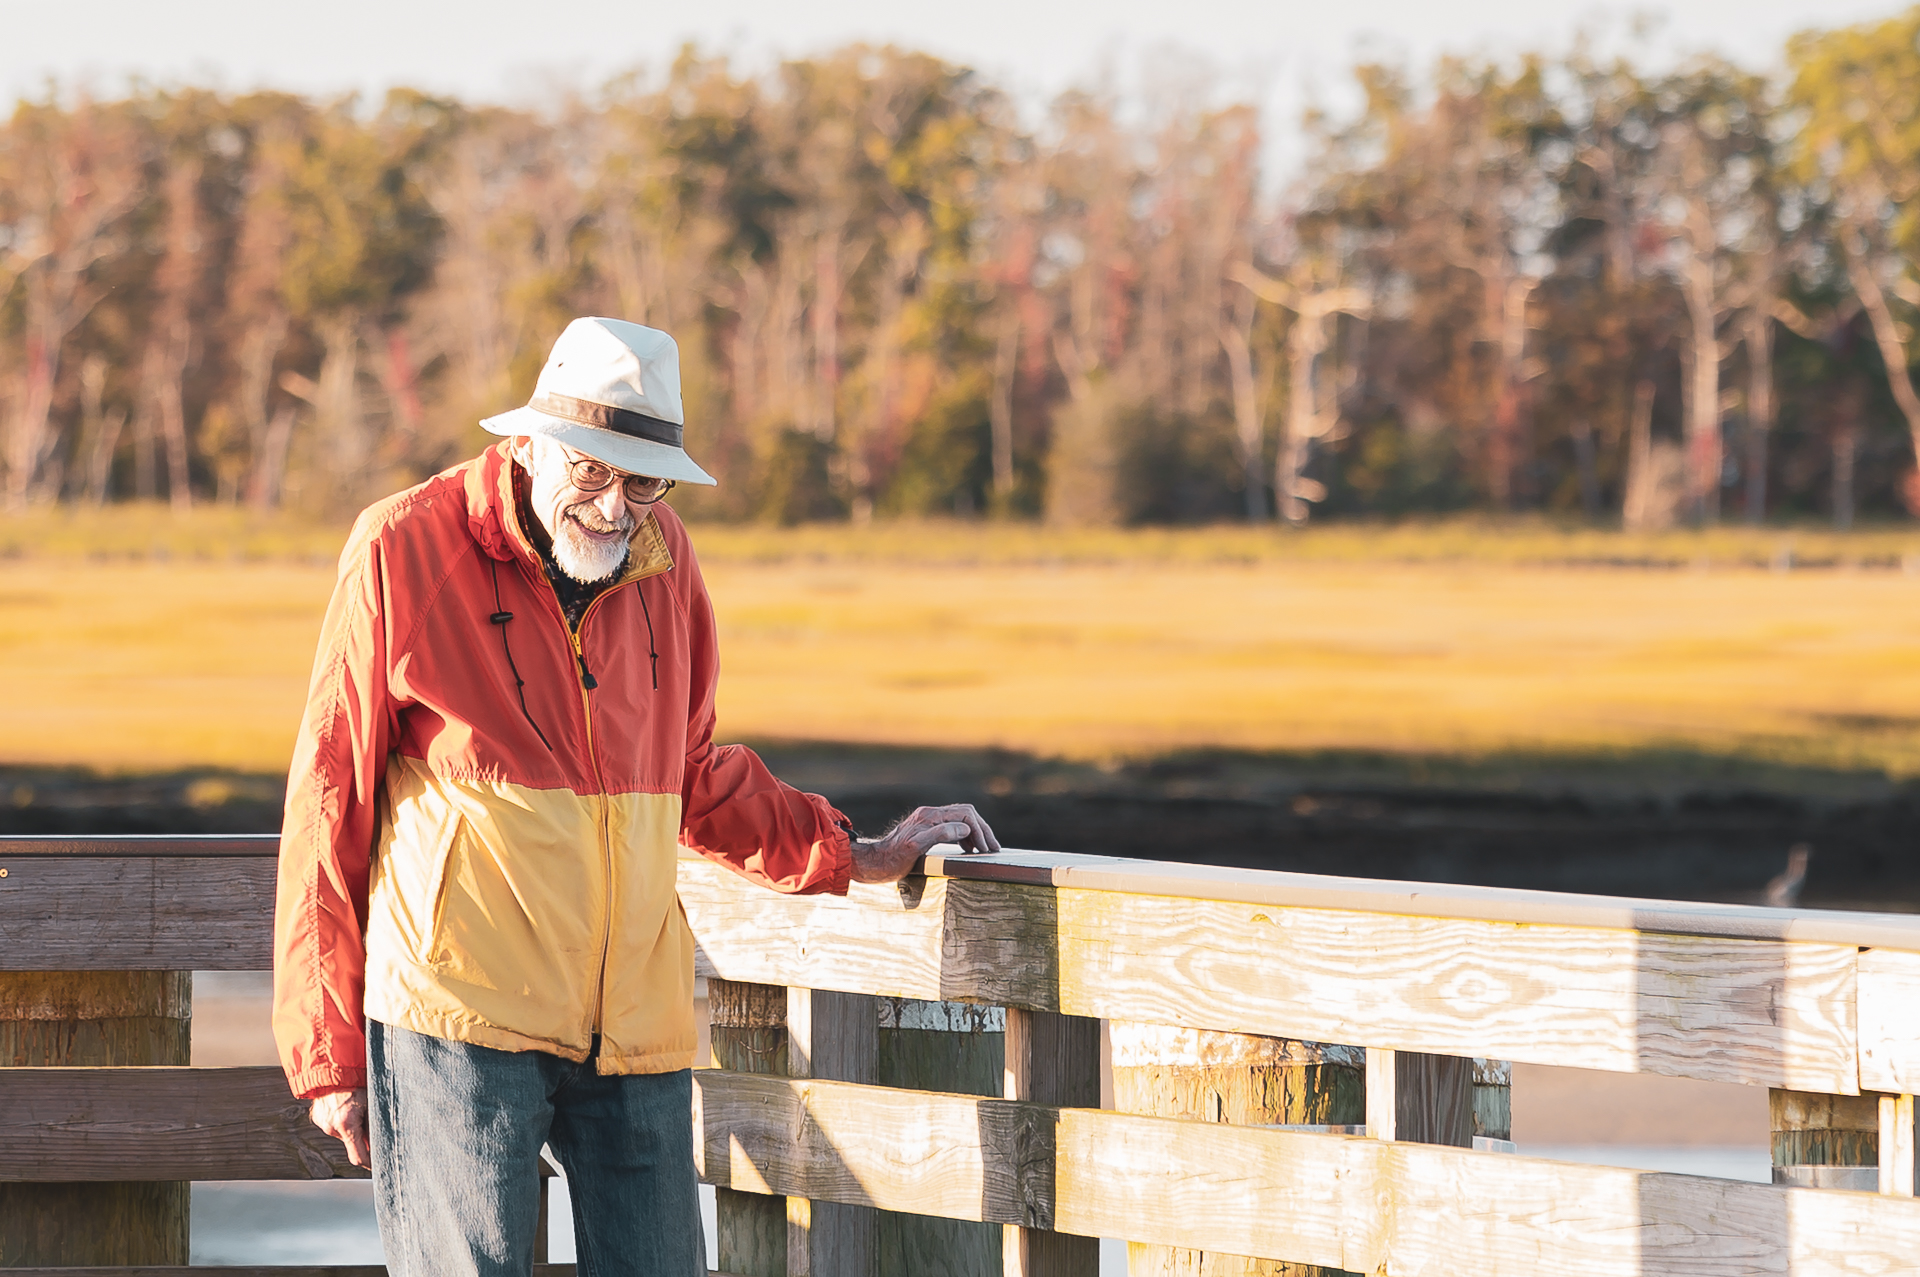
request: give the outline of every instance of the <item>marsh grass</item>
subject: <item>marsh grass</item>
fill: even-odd
[[[1681,759],[1734,785],[1798,773],[1896,780],[1920,775],[1920,574],[1920,535],[1902,528],[1854,533],[1724,530],[1639,537],[1546,525],[1458,523],[1367,528],[1072,532],[962,523],[780,529],[702,526],[695,533],[722,627],[722,729],[727,736],[1001,748],[1090,760],[1213,748],[1294,753],[1362,751],[1478,770],[1514,767],[1513,759],[1618,760],[1620,770],[1656,774]],[[179,520],[161,509],[116,507],[104,512],[49,512],[0,523],[0,660],[10,684],[0,722],[0,761],[142,769],[212,765],[270,772],[286,765],[343,527],[202,510]]]
[[[1920,570],[1920,526],[1900,524],[1841,533],[1817,524],[1635,533],[1533,517],[1463,517],[1424,521],[1320,524],[1301,529],[1223,525],[1193,528],[1056,528],[1017,522],[904,520],[777,527],[761,524],[699,524],[696,528],[702,561],[714,563],[826,563],[974,566],[1051,565],[1327,563],[1469,563],[1585,567],[1812,569],[1841,567]],[[180,515],[162,505],[133,503],[100,508],[59,507],[0,517],[0,558],[333,563],[351,522],[203,505]]]

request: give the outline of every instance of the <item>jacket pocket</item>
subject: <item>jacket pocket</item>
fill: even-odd
[[[456,808],[434,794],[414,794],[395,806],[391,816],[383,822],[383,833],[372,868],[367,935],[370,956],[377,953],[419,964],[425,964],[437,922],[448,860],[462,822]]]
[[[578,1002],[581,980],[592,971],[585,960],[593,949],[589,919],[600,911],[582,859],[574,849],[510,836],[508,831],[484,827],[465,817],[457,822],[436,886],[430,946],[424,960],[431,971],[475,989],[563,1004]]]

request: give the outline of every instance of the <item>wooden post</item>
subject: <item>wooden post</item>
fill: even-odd
[[[1110,1021],[1114,1107],[1120,1111],[1230,1124],[1305,1127],[1359,1133],[1361,1121],[1372,1117],[1365,1105],[1371,1055],[1356,1048],[1267,1037]],[[1337,1271],[1274,1259],[1252,1258],[1129,1242],[1127,1271],[1135,1277],[1326,1277]]]
[[[1769,1089],[1773,1183],[1782,1185],[1873,1190],[1880,1183],[1881,1103],[1874,1095],[1847,1096]]]
[[[1006,1014],[1002,1009],[968,1004],[896,998],[878,998],[878,1083],[886,1086],[1000,1097],[1004,1088]],[[1002,1230],[998,1225],[893,1212],[879,1212],[876,1271],[879,1277],[920,1277],[932,1273],[947,1277],[1002,1277]]]
[[[183,1065],[190,1064],[191,972],[0,972],[0,1067]],[[169,1182],[129,1183],[0,1183],[0,1267],[59,1266],[175,1266],[189,1263],[190,1184]]]
[[[1096,1019],[1007,1008],[1005,1015],[1003,1098],[1034,1102],[1057,1107],[1098,1108],[1100,1104],[1100,1022]],[[1099,1277],[1099,1239],[1004,1225],[1001,1242],[1004,1277]]]
[[[1366,1052],[1366,1133],[1374,1139],[1472,1147],[1475,1133],[1475,1063],[1474,1059],[1370,1048]]]
[[[872,997],[711,979],[708,983],[711,1049],[716,1067],[768,1075],[859,1082],[873,1082],[877,1069],[877,1014]],[[867,1208],[717,1189],[717,1269],[745,1277],[866,1277],[872,1271],[878,1212]]]
[[[1515,1152],[1511,1132],[1511,1066],[1508,1061],[1477,1058],[1472,1060],[1472,1104],[1474,1148],[1510,1153]]]

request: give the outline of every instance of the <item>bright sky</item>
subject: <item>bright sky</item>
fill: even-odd
[[[0,0],[0,95],[38,94],[49,76],[112,93],[133,73],[166,83],[187,80],[238,89],[265,85],[322,94],[405,83],[474,98],[536,103],[563,85],[591,86],[636,64],[659,68],[685,40],[762,66],[778,55],[817,52],[856,40],[910,45],[977,67],[1031,104],[1067,85],[1107,77],[1122,87],[1193,88],[1260,100],[1289,121],[1309,99],[1339,107],[1346,99],[1346,68],[1361,56],[1425,64],[1441,53],[1500,53],[1528,47],[1564,48],[1578,29],[1610,32],[1610,44],[1625,42],[1633,13],[1655,15],[1658,29],[1640,45],[1650,63],[1709,48],[1757,68],[1775,64],[1786,37],[1798,29],[1886,17],[1904,7],[1893,0],[1681,0],[1668,6],[1559,4],[1530,0],[969,0],[935,5],[907,0],[704,0],[679,5],[625,0],[466,0],[338,0],[302,5],[243,0]]]

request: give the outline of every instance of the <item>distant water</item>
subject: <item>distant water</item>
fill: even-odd
[[[196,1183],[193,1187],[192,1264],[376,1264],[384,1262],[374,1218],[371,1185],[365,1181],[328,1181],[308,1183]],[[1771,1162],[1767,1150],[1620,1146],[1541,1146],[1522,1146],[1521,1154],[1546,1159],[1760,1182],[1771,1181]],[[550,1192],[550,1259],[570,1263],[575,1257],[570,1206],[563,1179],[555,1179]],[[1126,1243],[1106,1239],[1101,1245],[1101,1277],[1126,1277]],[[712,1188],[701,1186],[701,1207],[710,1261],[715,1249],[714,1197]]]
[[[1517,1150],[1523,1156],[1631,1169],[1770,1183],[1772,1171],[1770,1150],[1763,1148],[1712,1148],[1590,1145],[1576,1146],[1523,1145]]]
[[[314,1265],[383,1263],[370,1183],[362,1179],[312,1182],[232,1183],[194,1183],[192,1191],[191,1264],[287,1264]],[[552,1262],[573,1262],[575,1255],[571,1209],[564,1178],[555,1178],[550,1188],[549,1254]],[[713,1189],[700,1186],[701,1210],[710,1258],[715,1248],[715,1210]]]

